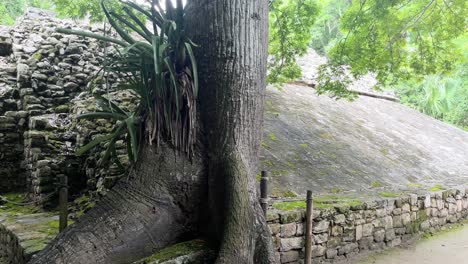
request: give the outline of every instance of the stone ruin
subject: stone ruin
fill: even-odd
[[[114,87],[107,87],[105,82],[116,84],[119,80],[113,73],[103,74],[101,67],[104,57],[112,51],[112,46],[106,47],[103,43],[93,39],[56,33],[58,27],[84,30],[103,33],[102,26],[57,19],[49,12],[37,9],[30,9],[13,27],[0,27],[0,192],[15,191],[19,190],[28,192],[32,200],[38,200],[56,191],[57,176],[68,175],[72,192],[81,190],[86,187],[103,189],[113,183],[119,173],[116,169],[105,170],[97,166],[95,157],[100,155],[99,150],[86,158],[75,157],[74,153],[77,147],[82,145],[91,136],[111,130],[110,124],[103,122],[76,122],[77,114],[95,109],[92,92],[107,92]],[[118,98],[125,98],[126,93],[120,93]],[[123,149],[119,149],[119,153],[125,154]]]

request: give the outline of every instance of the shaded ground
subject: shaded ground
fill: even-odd
[[[364,260],[358,261],[359,264],[435,264],[444,263],[448,264],[455,263],[467,263],[468,259],[468,226],[465,225],[464,227],[455,231],[446,233],[424,240],[412,247],[407,249],[398,248],[379,254],[371,256]]]
[[[25,255],[32,255],[41,250],[58,234],[59,220],[58,214],[55,212],[44,212],[32,205],[17,205],[9,203],[0,206],[0,225],[4,226],[18,237],[20,244],[25,251]],[[23,201],[23,194],[7,194],[6,196],[10,201],[21,202]]]

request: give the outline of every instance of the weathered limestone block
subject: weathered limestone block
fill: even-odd
[[[280,238],[280,247],[281,251],[289,251],[295,249],[301,249],[304,245],[305,241],[304,237],[296,237],[292,238]]]
[[[320,244],[328,241],[329,237],[328,233],[322,233],[314,235],[313,236],[313,240],[315,244]]]
[[[387,242],[387,246],[389,247],[393,247],[398,246],[401,244],[401,239],[402,238],[398,237],[392,240]]]
[[[328,249],[329,248],[334,248],[340,245],[342,241],[343,240],[339,237],[330,237],[328,240],[327,245],[326,243]]]
[[[317,223],[314,223],[313,228],[313,233],[316,234],[321,233],[328,232],[329,227],[330,223],[330,222],[326,220],[323,220]]]
[[[331,235],[334,236],[341,236],[343,233],[343,227],[334,225],[333,227],[332,225],[331,231]]]
[[[395,230],[393,229],[388,229],[390,230],[386,230],[385,233],[385,241],[387,242],[392,240],[395,239],[396,235],[395,237]]]
[[[341,255],[350,253],[359,248],[357,243],[347,243],[338,249],[338,255]]]
[[[299,260],[299,251],[290,251],[286,252],[281,252],[281,258],[280,256],[281,262],[282,263],[288,263],[293,262]]]
[[[355,231],[355,240],[358,241],[362,238],[363,234],[363,226],[361,225],[357,225]]]
[[[384,241],[385,237],[385,232],[386,234],[385,230],[378,230],[374,232],[374,239],[376,242],[380,242]]]
[[[275,235],[279,233],[280,231],[280,224],[275,223],[273,224],[269,224],[270,231],[272,235]]]
[[[334,259],[337,255],[337,249],[333,248],[329,249],[331,248],[327,249],[325,255],[327,259]]]
[[[326,247],[319,245],[313,245],[312,248],[312,257],[318,257],[323,256],[325,255]]]
[[[298,222],[302,221],[303,216],[303,212],[299,211],[292,211],[288,212],[284,212],[280,213],[280,222],[281,224],[285,224],[289,223]]]
[[[340,224],[345,222],[346,220],[346,216],[343,214],[338,214],[334,216],[334,223],[336,224]]]
[[[281,237],[285,237],[284,238],[288,237],[292,237],[296,235],[296,223],[288,223],[290,224],[285,224],[281,225],[280,233]]]
[[[373,230],[374,229],[373,224],[364,224],[362,228],[362,236],[372,236]]]

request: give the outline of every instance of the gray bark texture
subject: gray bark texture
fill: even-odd
[[[198,210],[206,185],[206,181],[202,157],[196,154],[191,162],[185,157],[178,155],[170,148],[163,146],[158,150],[150,146],[144,146],[142,152],[140,161],[127,179],[123,179],[87,213],[62,233],[49,245],[29,262],[47,264],[54,263],[69,264],[76,263],[85,264],[100,263],[129,263],[149,255],[162,248],[193,236],[198,228]]]
[[[201,79],[200,106],[208,156],[207,165],[209,202],[214,229],[213,235],[220,241],[219,255],[216,263],[274,263],[274,258],[270,237],[257,196],[256,187],[256,175],[258,171],[258,160],[260,148],[266,80],[266,70],[268,39],[268,0],[235,1],[231,0],[196,0],[189,4],[189,31],[195,43],[201,45],[196,51]]]
[[[271,236],[258,200],[256,184],[263,118],[268,40],[268,0],[196,0],[189,2],[187,9],[188,28],[194,42],[200,46],[196,51],[200,79],[199,108],[201,132],[192,162],[165,146],[158,150],[150,146],[143,146],[141,158],[128,179],[122,180],[84,217],[57,237],[54,242],[36,256],[30,263],[128,263],[148,255],[156,250],[201,233],[219,245],[216,263],[243,263],[275,263]]]

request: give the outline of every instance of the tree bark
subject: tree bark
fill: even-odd
[[[159,249],[185,239],[191,239],[197,233],[200,203],[205,196],[206,190],[206,182],[202,157],[198,154],[203,152],[198,150],[191,163],[186,157],[176,155],[173,150],[164,145],[157,151],[152,146],[145,146],[142,151],[140,161],[128,179],[123,179],[92,209],[62,233],[49,245],[29,262],[42,264],[59,263],[67,264],[78,263],[100,263],[129,263],[152,254]]]
[[[275,262],[271,236],[257,196],[256,178],[263,122],[263,108],[266,84],[266,69],[268,41],[268,0],[195,0],[190,2],[187,11],[188,28],[194,42],[200,45],[196,50],[200,81],[199,99],[202,133],[198,133],[201,147],[196,148],[193,163],[164,146],[158,155],[151,146],[143,146],[140,160],[128,180],[119,182],[102,201],[79,221],[57,237],[54,242],[41,252],[30,263],[128,263],[148,255],[156,250],[201,232],[219,244],[217,263],[267,264]]]
[[[274,263],[274,257],[270,234],[258,200],[256,188],[256,178],[263,122],[263,111],[266,83],[266,71],[268,40],[268,0],[235,1],[231,0],[198,0],[188,3],[188,19],[189,31],[195,43],[200,45],[196,52],[201,80],[200,100],[201,116],[206,137],[208,186],[210,208],[214,229],[211,235],[220,242],[219,254],[216,263]]]

